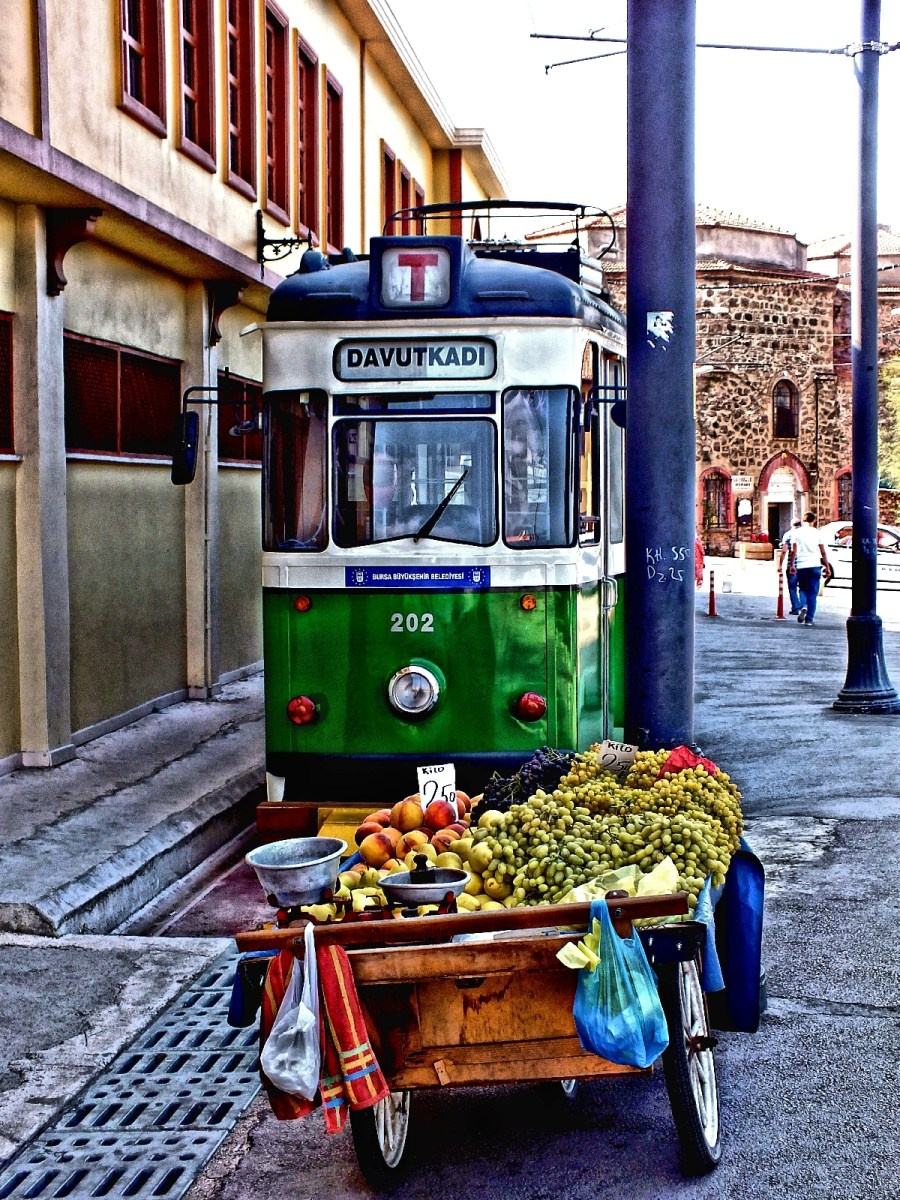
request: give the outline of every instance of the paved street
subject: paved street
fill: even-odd
[[[828,709],[844,680],[848,591],[825,591],[816,630],[774,620],[776,579],[772,564],[715,562],[719,590],[728,579],[733,590],[717,597],[718,619],[708,618],[708,592],[698,593],[697,736],[706,753],[728,768],[743,789],[749,838],[768,867],[768,900],[765,956],[770,1008],[759,1034],[724,1034],[717,1052],[725,1143],[724,1159],[713,1176],[697,1181],[682,1180],[663,1077],[597,1083],[584,1087],[571,1109],[532,1086],[429,1095],[419,1102],[413,1116],[414,1165],[396,1196],[405,1200],[476,1196],[481,1200],[645,1200],[720,1197],[808,1200],[896,1200],[900,1195],[894,1123],[900,1055],[897,961],[890,948],[899,913],[894,881],[900,841],[896,762],[900,717],[841,717]],[[277,1123],[259,1098],[190,1193],[190,1200],[267,1196],[271,1200],[353,1200],[371,1195],[357,1169],[349,1133],[326,1139],[317,1113],[303,1122]],[[892,597],[881,604],[891,679],[900,681],[900,602]]]
[[[894,1133],[900,1040],[897,959],[889,952],[898,909],[895,884],[900,818],[895,759],[900,717],[839,716],[829,708],[844,679],[848,591],[825,590],[815,630],[775,619],[776,576],[771,564],[715,561],[718,618],[707,617],[707,587],[697,594],[697,738],[705,752],[732,773],[744,793],[748,837],[767,866],[766,967],[770,1009],[758,1035],[723,1034],[717,1051],[725,1151],[720,1168],[710,1178],[684,1182],[662,1075],[583,1086],[573,1106],[530,1086],[441,1093],[420,1098],[413,1116],[411,1171],[395,1194],[402,1200],[478,1195],[479,1200],[642,1200],[723,1196],[801,1200],[900,1200]],[[194,907],[182,913],[183,893],[167,891],[119,930],[50,938],[11,933],[0,934],[0,1012],[6,1037],[0,1075],[0,1153],[5,1158],[34,1134],[218,958],[235,927],[257,924],[266,911],[252,877],[240,866],[220,882],[193,880]],[[318,1113],[302,1122],[278,1123],[257,1097],[192,1184],[188,1200],[238,1200],[265,1195],[271,1200],[353,1200],[371,1195],[358,1170],[349,1133],[326,1139]],[[54,776],[65,783],[61,815],[44,834],[35,819],[28,830],[33,852],[63,844],[67,830],[85,825],[101,860],[105,809],[142,775],[151,787],[155,770],[128,762],[126,779],[114,789],[107,782],[122,760],[121,734],[109,750],[96,743],[88,760]],[[198,768],[222,787],[214,754],[232,763],[234,695],[211,724]],[[890,677],[900,683],[900,600],[900,595],[881,600]],[[106,782],[100,805],[90,804],[85,772]],[[109,906],[99,901],[76,911],[99,922]],[[247,722],[254,720],[251,689],[239,693]],[[190,750],[165,743],[186,772]],[[162,828],[186,822],[172,813]],[[83,876],[94,888],[97,871]]]

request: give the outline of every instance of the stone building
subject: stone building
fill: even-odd
[[[851,516],[851,425],[849,251],[848,239],[836,239],[811,260],[807,247],[793,233],[702,205],[697,208],[697,362],[695,375],[697,434],[697,528],[708,552],[718,554],[743,553],[742,543],[758,547],[748,552],[765,556],[797,515],[814,510],[821,524]],[[900,480],[900,300],[896,281],[900,272],[882,271],[880,293],[881,369],[881,436],[884,464],[896,464],[885,478]],[[616,303],[624,306],[627,235],[624,207],[612,212],[618,230],[617,249],[605,258],[605,276]],[[900,262],[896,249],[900,239],[883,230],[881,267]],[[599,226],[595,234],[598,249],[607,232]],[[885,510],[892,498],[883,492]]]
[[[6,0],[0,51],[0,613],[0,771],[64,762],[85,741],[177,699],[206,696],[259,664],[260,435],[228,436],[260,399],[260,339],[238,335],[264,315],[271,289],[298,264],[302,246],[276,261],[270,245],[260,263],[258,237],[304,239],[328,252],[363,248],[395,208],[417,203],[505,195],[500,165],[482,129],[456,129],[383,0],[49,0]],[[183,387],[216,385],[227,366],[236,403],[234,411],[205,410],[198,482],[185,490],[170,486],[168,454]]]

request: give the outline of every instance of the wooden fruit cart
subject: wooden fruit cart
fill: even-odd
[[[337,942],[347,950],[372,1043],[392,1094],[374,1107],[350,1112],[353,1140],[361,1171],[376,1190],[392,1186],[401,1172],[414,1092],[428,1088],[555,1081],[571,1096],[580,1081],[609,1075],[650,1073],[634,1067],[616,1065],[581,1048],[572,1015],[578,972],[562,965],[555,956],[562,945],[583,936],[589,918],[590,904],[570,904],[505,910],[316,926],[316,944]],[[698,961],[706,926],[684,921],[643,927],[639,933],[656,974],[671,1041],[661,1058],[686,1175],[710,1171],[720,1158],[718,1098],[710,1032]],[[633,918],[687,915],[686,895],[607,899],[614,925],[621,936],[629,936]],[[302,926],[238,934],[238,947],[243,950],[292,947],[299,956],[303,951]]]

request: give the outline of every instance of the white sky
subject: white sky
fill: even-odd
[[[531,39],[531,33],[587,34],[592,29],[611,37],[625,37],[626,0],[388,0],[457,127],[484,126],[509,180],[511,198],[562,199],[610,207],[626,201],[625,55],[543,71],[546,64],[622,47]],[[696,200],[788,229],[805,241],[853,231],[856,197],[858,90],[850,57],[698,49],[696,67]],[[835,48],[860,40],[860,0],[697,0],[697,41]],[[879,221],[900,232],[900,49],[880,57],[879,132]],[[882,0],[881,41],[900,42],[900,0]]]

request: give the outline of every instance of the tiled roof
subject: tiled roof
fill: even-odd
[[[808,260],[828,259],[850,254],[852,245],[852,237],[847,234],[841,234],[812,243],[808,246]],[[900,255],[900,235],[887,228],[879,227],[877,238],[877,252],[879,256],[888,255]]]
[[[793,231],[775,226],[738,214],[701,203],[696,205],[696,224],[698,228],[716,226],[794,236]],[[536,231],[529,235],[529,239],[538,239],[561,235],[572,231],[574,227],[572,222],[562,222],[552,226]],[[616,226],[620,228],[626,228],[626,204],[620,204],[608,210]],[[581,221],[581,227],[585,229],[606,227],[607,223],[603,217]]]

